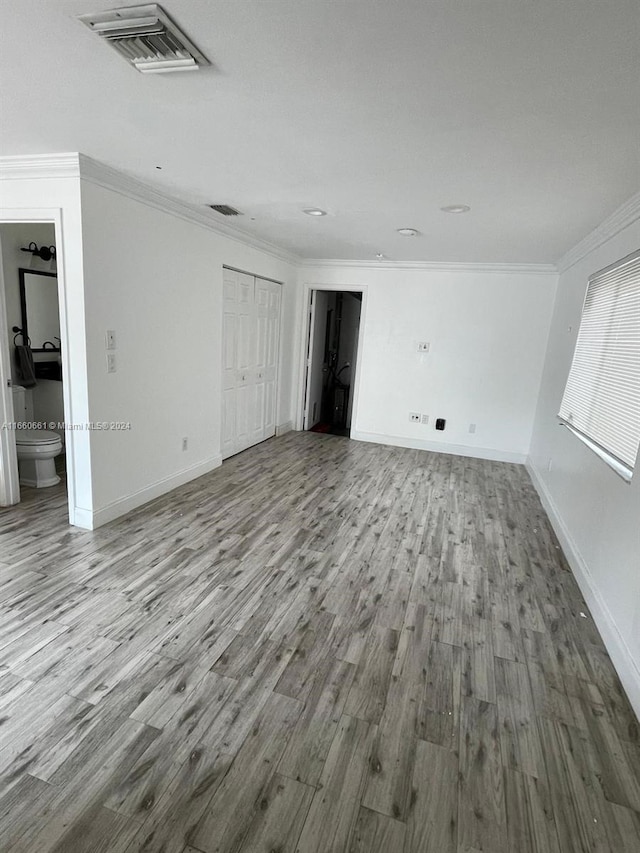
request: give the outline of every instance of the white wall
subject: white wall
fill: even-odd
[[[531,448],[530,470],[589,606],[636,713],[640,716],[640,470],[636,472],[630,484],[626,483],[568,430],[559,426],[556,418],[573,354],[588,278],[591,274],[625,256],[640,246],[640,224],[638,220],[585,256],[560,276]]]
[[[82,209],[90,420],[131,422],[131,430],[91,432],[91,452],[94,524],[100,524],[220,464],[222,284],[223,264],[284,283],[280,354],[280,373],[277,421],[281,431],[291,420],[291,365],[296,293],[294,269],[285,261],[132,198],[82,180]],[[116,330],[117,373],[106,373],[105,331]],[[182,452],[182,437],[188,437],[188,451]]]
[[[308,265],[300,273],[306,287],[339,286],[344,289],[365,285],[361,324],[361,361],[359,365],[359,394],[351,432],[353,438],[398,445],[524,462],[528,452],[557,277],[554,273],[414,269]],[[429,425],[409,423],[409,412],[429,414]],[[430,351],[426,356],[417,352],[418,341],[430,342]],[[434,430],[436,416],[447,420],[445,432]],[[476,434],[469,434],[469,424],[476,423]]]

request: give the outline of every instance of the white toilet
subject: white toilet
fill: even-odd
[[[16,429],[15,433],[20,483],[27,486],[38,488],[53,486],[60,482],[60,478],[57,474],[55,468],[55,459],[62,451],[62,441],[60,436],[55,432],[47,430],[29,429]],[[33,418],[29,416],[27,401],[26,389],[21,386],[13,386],[14,421],[25,423],[32,422]]]

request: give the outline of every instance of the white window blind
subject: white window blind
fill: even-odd
[[[574,354],[559,413],[560,419],[597,451],[620,473],[627,479],[631,478],[636,461],[640,439],[640,250],[590,277],[586,295]]]

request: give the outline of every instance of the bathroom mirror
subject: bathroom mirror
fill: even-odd
[[[26,344],[29,340],[33,352],[60,352],[60,333],[57,274],[20,268],[19,273],[23,339]]]

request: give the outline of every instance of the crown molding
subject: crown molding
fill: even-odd
[[[75,152],[49,155],[32,155],[0,158],[0,180],[13,179],[78,178],[118,193],[164,212],[200,226],[243,245],[252,247],[277,259],[296,265],[300,258],[278,246],[248,233],[239,228],[215,220],[213,213],[181,201],[167,193],[83,154]]]
[[[564,272],[590,253],[605,243],[640,218],[640,192],[635,194],[570,250],[558,261],[557,266],[559,273]]]
[[[94,184],[111,190],[202,227],[241,244],[250,246],[283,261],[293,264],[300,262],[298,257],[276,245],[256,237],[241,229],[213,219],[213,213],[181,201],[167,193],[80,153],[80,173],[82,178]]]
[[[500,274],[531,274],[542,275],[557,274],[557,267],[552,264],[478,263],[413,261],[407,262],[360,260],[320,259],[304,259],[299,263],[302,268],[342,269],[383,270],[391,271],[410,270],[452,272],[466,272]]]
[[[327,259],[304,259],[274,244],[259,238],[237,227],[213,219],[213,214],[178,199],[161,190],[77,152],[55,154],[8,156],[0,157],[0,180],[68,178],[81,178],[202,227],[241,244],[252,247],[282,261],[303,267],[332,268],[440,271],[503,274],[533,274],[546,275],[565,271],[587,255],[640,218],[640,192],[634,195],[563,256],[556,264],[503,264],[417,261],[411,262]]]
[[[0,157],[0,180],[23,179],[71,178],[80,178],[80,154],[73,152],[56,154],[10,156]]]

